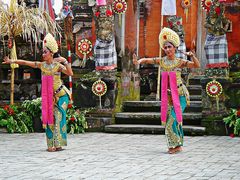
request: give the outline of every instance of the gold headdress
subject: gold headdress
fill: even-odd
[[[45,36],[45,37],[43,41],[43,47],[47,47],[51,52],[56,53],[58,50],[58,45],[54,37],[49,33]]]
[[[159,36],[159,43],[161,48],[163,49],[163,47],[166,42],[170,42],[171,43],[176,47],[178,47],[180,44],[180,39],[177,33],[169,28],[164,27],[160,33]]]

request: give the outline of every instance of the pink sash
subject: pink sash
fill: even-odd
[[[41,93],[42,97],[42,119],[43,127],[46,127],[47,123],[48,125],[52,125],[54,124],[53,111],[53,76],[46,75],[42,75],[42,89]]]
[[[176,72],[162,72],[161,91],[161,120],[164,124],[165,123],[167,119],[168,103],[168,94],[167,90],[168,88],[168,84],[170,84],[171,98],[172,96],[173,105],[177,120],[179,123],[182,122],[182,114],[179,97],[178,91],[177,82]],[[169,80],[168,82],[168,78],[169,76]]]
[[[96,2],[97,6],[106,5],[106,0],[97,0]]]

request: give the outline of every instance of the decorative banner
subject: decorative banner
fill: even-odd
[[[103,96],[107,91],[107,86],[105,82],[99,79],[98,81],[97,79],[97,81],[93,83],[92,87],[92,91],[95,95],[99,96],[99,103],[100,109],[102,109],[101,100],[101,96]]]
[[[161,15],[176,15],[176,0],[162,0],[162,4]]]
[[[92,88],[92,92],[96,95],[100,97],[104,95],[107,91],[107,86],[105,82],[101,80],[97,80],[97,81],[93,83]]]
[[[73,93],[72,88],[72,83],[73,85],[72,80],[72,76],[69,76],[69,88],[71,95],[69,104],[73,104],[73,98],[72,91]],[[72,66],[72,62],[71,53],[72,55],[71,51],[71,47],[70,42],[67,42],[68,56],[68,64],[69,62]]]
[[[184,9],[184,12],[186,16],[186,23],[188,19],[188,9],[190,8],[192,4],[192,0],[182,0],[182,3],[181,4]]]
[[[62,9],[60,13],[60,16],[63,20],[64,18],[64,32],[65,38],[67,42],[68,43],[72,44],[73,40],[73,28],[72,21],[74,18],[73,16],[71,3],[67,1],[65,1]]]
[[[80,66],[83,67],[85,67],[87,57],[86,59],[86,55],[90,53],[92,50],[92,44],[90,40],[86,39],[83,39],[78,42],[78,46],[77,50],[82,54],[84,55],[83,60]]]
[[[55,16],[53,8],[54,3],[53,5],[51,0],[38,0],[39,4],[39,9],[41,9],[47,12],[53,20],[55,20]]]
[[[212,0],[201,0],[201,5],[205,11],[209,12],[210,11],[210,7],[212,4]]]
[[[92,44],[90,40],[86,39],[82,39],[78,44],[78,49],[80,53],[86,55],[84,54],[89,54],[91,52],[92,48]]]
[[[208,95],[208,96],[216,98],[217,110],[218,112],[219,110],[219,97],[222,93],[222,89],[223,90],[222,86],[218,81],[214,80],[212,82],[211,80],[208,84],[207,82],[206,88],[206,91]]]
[[[222,93],[222,88],[223,90],[222,86],[218,81],[214,80],[212,81],[210,81],[206,86],[206,90],[207,94],[211,97],[215,97],[215,98],[221,95]]]
[[[182,41],[184,41],[184,36],[185,34],[182,22],[182,17],[176,16],[167,16],[166,18],[168,25],[168,27],[176,32],[179,36]],[[183,50],[185,53],[186,49],[185,49],[180,49]]]
[[[11,49],[13,48],[13,40],[14,39],[10,38],[8,40],[8,48]]]
[[[114,0],[112,4],[113,11],[117,14],[122,14],[126,12],[127,8],[127,4],[125,0]]]

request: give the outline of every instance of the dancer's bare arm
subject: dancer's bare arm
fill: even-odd
[[[137,61],[137,57],[136,54],[133,54],[133,64],[137,65],[138,64],[159,64],[160,58],[159,57],[149,58],[142,58],[138,60]]]
[[[73,76],[73,72],[71,66],[70,62],[69,64],[68,61],[67,62],[66,58],[59,56],[61,57],[54,58],[54,61],[56,61],[61,63],[65,66],[63,67],[62,68],[62,72],[67,75],[69,76]]]
[[[28,66],[34,68],[39,68],[39,67],[41,63],[42,62],[34,61],[20,60],[21,59],[16,60],[10,59],[9,58],[7,55],[3,60],[5,60],[1,63],[6,64],[10,64],[14,63],[16,64]]]

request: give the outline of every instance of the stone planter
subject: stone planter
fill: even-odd
[[[233,128],[230,128],[226,125],[225,124],[222,119],[218,118],[220,119],[204,119],[202,120],[202,124],[200,124],[204,127],[206,127],[206,134],[209,135],[210,135],[227,136],[232,134],[233,132]]]
[[[35,117],[33,120],[33,126],[34,132],[44,132],[45,131],[42,127],[42,122],[40,118],[41,117]]]

